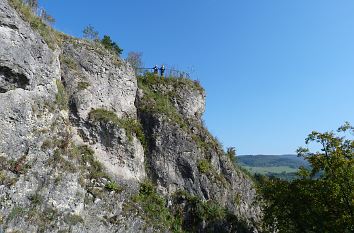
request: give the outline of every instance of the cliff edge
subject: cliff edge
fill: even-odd
[[[136,77],[131,66],[99,43],[76,39],[55,31],[41,22],[18,0],[1,0],[0,5],[0,209],[0,232],[260,232],[261,211],[256,199],[257,195],[252,180],[238,168],[203,124],[201,117],[205,109],[205,92],[198,82],[181,78],[162,79],[150,74]]]

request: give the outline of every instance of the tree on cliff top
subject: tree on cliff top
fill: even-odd
[[[84,28],[83,33],[83,38],[89,40],[96,41],[94,40],[99,40],[99,34],[92,25],[88,25],[88,26]]]
[[[354,142],[353,138],[354,132],[354,128],[348,123],[338,129],[336,134],[332,132],[321,133],[317,132],[312,132],[305,140],[306,144],[313,142],[321,144],[321,151],[313,153],[306,148],[298,148],[298,155],[308,160],[311,166],[309,169],[301,168],[299,172],[300,179],[290,182],[273,179],[264,182],[262,189],[263,195],[266,201],[264,209],[265,215],[265,221],[271,229],[276,229],[282,232],[354,232]],[[337,134],[345,134],[340,136]]]
[[[143,67],[142,54],[143,56],[142,52],[129,52],[127,57],[126,60],[127,62],[131,64],[134,69],[140,68]]]
[[[123,51],[124,50],[120,48],[117,43],[112,41],[110,37],[111,36],[105,35],[101,41],[101,42],[105,48],[110,50],[117,54],[119,57]]]

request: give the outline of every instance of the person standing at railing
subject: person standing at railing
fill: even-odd
[[[155,77],[156,76],[158,75],[158,70],[159,70],[157,65],[155,65],[153,69]]]
[[[160,73],[161,77],[164,77],[165,68],[163,64],[160,69]]]

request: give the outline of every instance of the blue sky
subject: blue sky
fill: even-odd
[[[297,147],[303,145],[305,136],[313,130],[321,131],[335,129],[345,121],[354,122],[354,1],[350,0],[291,0],[154,0],[147,1],[139,0],[118,1],[114,0],[97,1],[71,0],[44,0],[40,2],[57,21],[55,27],[59,30],[81,38],[83,28],[91,23],[101,34],[109,34],[124,50],[123,58],[130,51],[141,51],[147,67],[164,63],[182,70],[192,71],[193,78],[199,80],[207,91],[207,108],[204,118],[209,130],[226,146],[235,146],[239,154],[273,154],[294,153]]]

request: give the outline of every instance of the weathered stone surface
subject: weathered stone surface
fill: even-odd
[[[216,201],[234,213],[240,219],[246,222],[252,227],[257,228],[255,224],[260,221],[260,208],[256,203],[256,190],[249,178],[248,178],[232,164],[228,158],[218,147],[200,148],[193,138],[191,134],[182,129],[175,123],[158,114],[144,114],[140,116],[143,120],[143,124],[149,138],[149,150],[146,156],[149,176],[156,182],[160,191],[167,196],[172,196],[177,190],[183,190],[204,200],[212,200]],[[207,161],[208,167],[206,171],[201,171],[199,167],[202,161]],[[210,144],[212,139],[203,132],[198,132],[206,138],[201,139]]]
[[[206,98],[205,93],[204,91],[193,88],[187,87],[189,86],[185,86],[182,88],[177,88],[176,92],[177,96],[175,99],[175,105],[182,115],[188,118],[202,119],[201,118],[201,117],[205,110]]]
[[[136,185],[146,178],[145,167],[144,149],[139,140],[135,137],[130,138],[126,135],[126,131],[113,123],[97,122],[90,122],[86,130],[81,131],[88,133],[82,136],[87,139],[92,146],[90,147],[95,150],[95,154],[99,161],[102,162],[109,172],[121,180],[130,180],[134,181]]]
[[[86,119],[89,112],[93,109],[103,108],[116,113],[118,117],[136,117],[136,109],[134,105],[137,88],[137,82],[132,68],[126,63],[115,55],[109,53],[101,47],[101,45],[83,41],[73,40],[72,43],[65,43],[63,47],[62,62],[63,67],[62,71],[65,82],[72,97],[72,100],[75,105],[78,117],[82,119]]]
[[[169,96],[165,100],[170,101],[167,109],[173,109],[172,114],[180,114],[175,119],[168,114],[154,111],[140,105],[145,92],[137,88],[137,80],[131,67],[98,44],[67,37],[55,51],[51,50],[41,36],[10,7],[7,0],[1,0],[0,8],[0,232],[168,232],[172,230],[154,226],[146,216],[143,208],[133,198],[138,192],[139,183],[147,178],[155,183],[160,194],[167,200],[165,207],[174,210],[173,194],[179,190],[183,190],[203,201],[214,201],[248,224],[246,232],[256,232],[260,214],[259,208],[254,202],[256,193],[252,181],[234,166],[215,140],[202,125],[201,118],[205,108],[205,92],[198,86],[193,86],[193,81],[182,82],[177,85],[168,82],[155,86],[156,93]],[[142,122],[146,140],[145,149],[141,143],[142,138],[128,130],[128,126],[113,120],[102,121],[89,118],[90,111],[103,109],[113,114],[119,119],[128,119]],[[210,231],[239,232],[222,221],[209,223],[202,222],[197,232]],[[187,219],[190,213],[186,204],[183,216]],[[64,84],[65,91],[56,86],[58,81]],[[206,170],[200,169],[202,161],[208,165]],[[65,108],[65,102],[68,97],[69,109]]]
[[[125,180],[135,180],[136,185],[146,177],[144,166],[144,153],[143,148],[139,140],[134,136],[129,140],[124,129],[113,123],[92,122],[88,118],[89,113],[93,110],[98,109],[103,109],[112,112],[120,119],[127,118],[136,119],[136,108],[134,104],[137,90],[137,82],[133,70],[129,65],[119,58],[105,50],[100,45],[85,41],[73,40],[63,45],[63,52],[61,56],[62,66],[62,76],[70,96],[71,121],[77,126],[77,130],[84,142],[89,143],[95,151],[96,156],[104,165],[111,174]]]
[[[40,36],[32,30],[28,23],[25,23],[6,1],[1,1],[0,4],[0,110],[0,153],[4,153],[11,158],[17,158],[25,152],[33,143],[33,131],[42,123],[36,118],[34,110],[50,104],[54,102],[56,90],[55,80],[60,78],[60,68],[58,56],[58,51],[54,52],[50,50]]]

